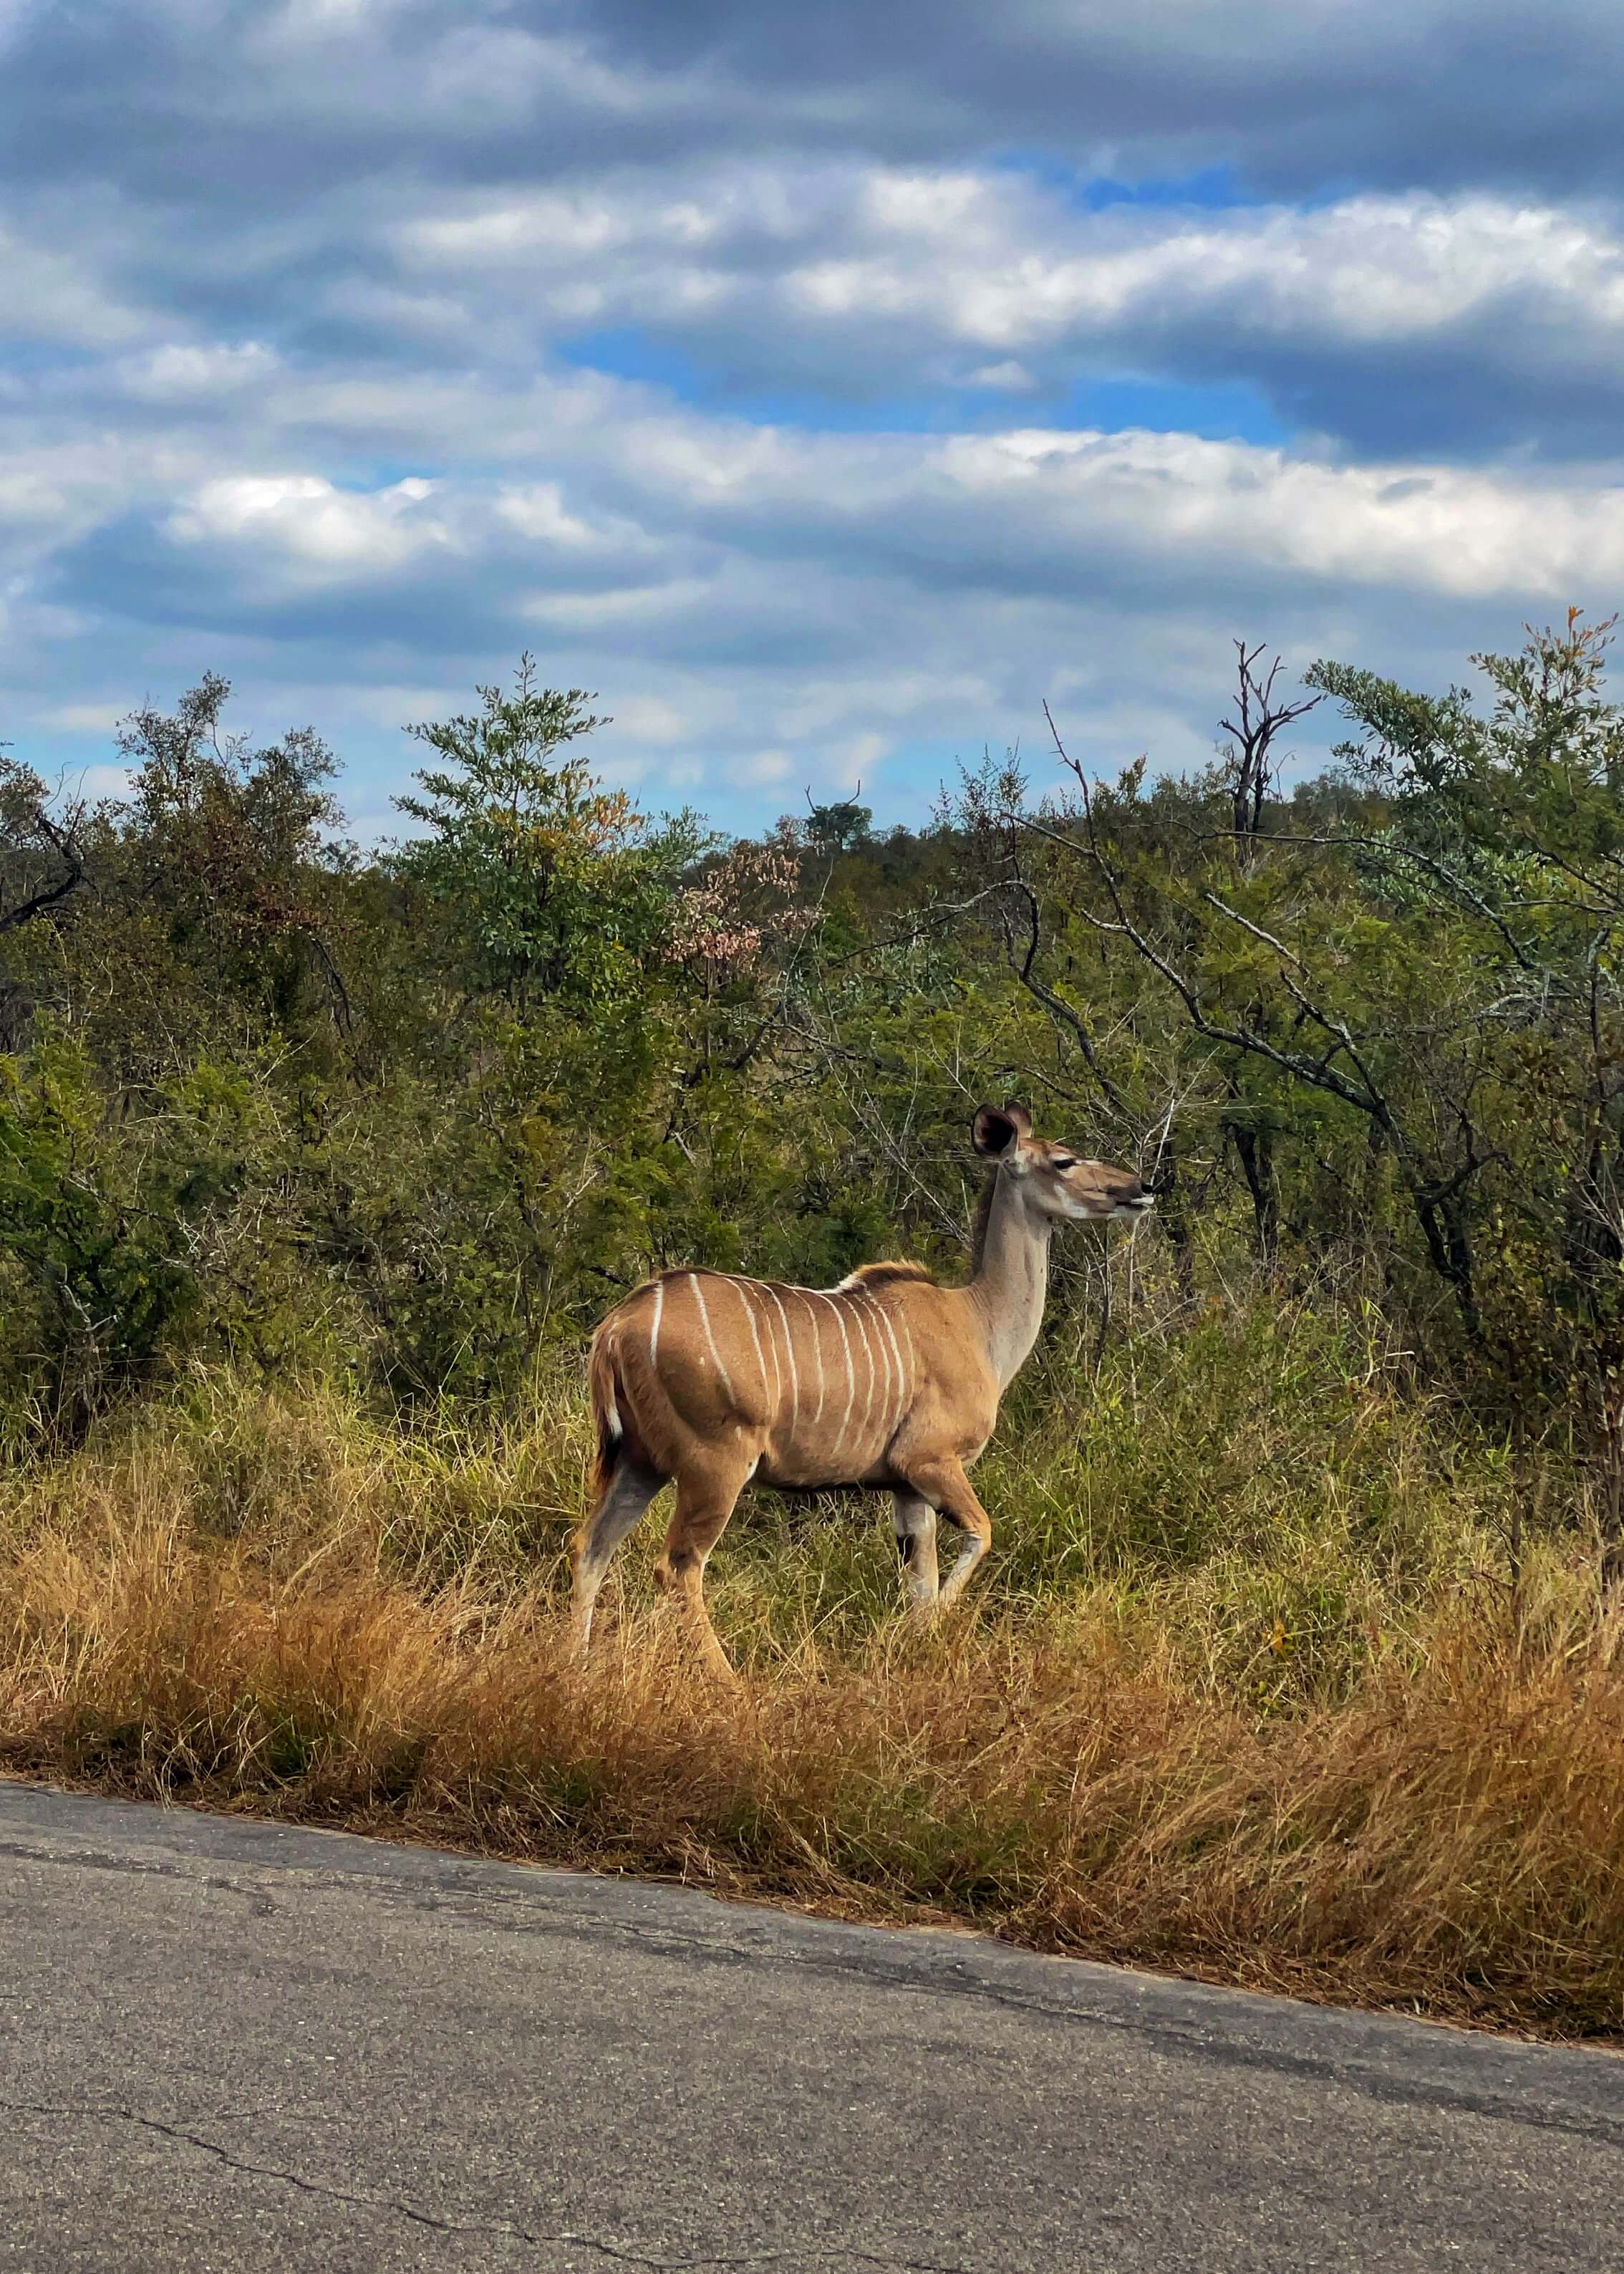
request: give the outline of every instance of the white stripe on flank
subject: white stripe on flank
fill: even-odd
[[[763,1311],[765,1346],[771,1357],[773,1375],[772,1397],[773,1419],[775,1423],[782,1401],[782,1369],[771,1314]],[[765,1300],[770,1292],[765,1283],[746,1282],[752,1301],[758,1297]]]
[[[885,1317],[883,1306],[873,1292],[869,1290],[867,1293],[868,1305],[877,1319],[875,1335],[884,1372],[883,1405],[882,1411],[881,1449],[889,1442],[893,1425],[894,1399],[891,1357],[886,1348],[884,1333]]]
[[[768,1396],[765,1359],[756,1321],[755,1307],[748,1291],[749,1283],[731,1277],[728,1283],[734,1286],[745,1310],[752,1340],[761,1373],[763,1400]]]
[[[657,1279],[654,1284],[654,1314],[650,1336],[650,1367],[657,1367],[658,1342],[664,1300],[664,1279]]]
[[[818,1389],[818,1403],[812,1419],[815,1428],[821,1420],[825,1401],[826,1382],[821,1348],[821,1336],[816,1311],[812,1308],[814,1299],[812,1291],[802,1289],[793,1289],[792,1292],[797,1293],[806,1304],[811,1314],[815,1353],[817,1364]]]
[[[846,1404],[840,1428],[837,1434],[831,1455],[838,1452],[844,1442],[850,1422],[855,1394],[855,1378],[849,1337],[841,1309],[831,1295],[819,1291],[812,1291],[834,1311],[845,1352],[848,1387]]]
[[[691,1272],[688,1275],[695,1297],[710,1350],[729,1397],[735,1397],[733,1386],[717,1344],[697,1275]]]
[[[916,1390],[921,1378],[916,1352],[906,1308],[901,1308],[898,1315],[908,1349],[908,1390],[911,1397]]]
[[[924,1376],[912,1334],[906,1302],[898,1302],[896,1319],[906,1344],[903,1412],[905,1417],[913,1408],[923,1388]]]
[[[859,1448],[866,1447],[868,1442],[875,1396],[877,1385],[877,1374],[863,1304],[854,1294],[852,1299],[853,1322],[861,1332],[868,1367],[868,1385],[862,1419],[860,1426]]]
[[[887,1439],[900,1423],[906,1411],[910,1392],[910,1385],[904,1367],[900,1347],[898,1342],[890,1311],[883,1303],[878,1306],[881,1318],[885,1327],[896,1363],[898,1390],[898,1411]]]
[[[787,1317],[781,1299],[774,1287],[767,1285],[764,1291],[771,1296],[783,1323],[786,1358],[790,1376],[792,1397],[791,1434],[793,1438],[798,1425],[800,1403],[798,1372]],[[777,1361],[775,1340],[775,1366]]]

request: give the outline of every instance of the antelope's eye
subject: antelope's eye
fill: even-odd
[[[1075,1156],[1055,1156],[1051,1162],[1051,1166],[1056,1170],[1061,1171],[1068,1171],[1078,1165]]]

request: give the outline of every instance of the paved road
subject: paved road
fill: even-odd
[[[48,2274],[560,2270],[737,2266],[826,2274],[938,2269],[980,2274],[1252,2270],[1624,2269],[1624,2059],[1545,2050],[1025,1955],[963,1936],[854,1930],[724,1906],[687,1892],[480,1863],[373,1842],[0,1785],[0,2269]]]

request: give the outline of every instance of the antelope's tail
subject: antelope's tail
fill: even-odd
[[[606,1320],[598,1327],[590,1344],[588,1372],[589,1389],[596,1434],[596,1452],[592,1481],[594,1492],[600,1495],[607,1490],[626,1443],[627,1427],[625,1393],[615,1356],[613,1320]]]

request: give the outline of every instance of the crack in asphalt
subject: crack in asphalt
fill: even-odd
[[[1413,2082],[1384,2078],[1362,2065],[1356,2051],[1346,2059],[1215,2037],[1200,2024],[1146,2011],[1124,2013],[1047,1999],[989,1982],[953,1960],[938,1970],[912,1972],[846,1951],[786,1948],[769,1941],[733,1939],[625,1919],[586,1918],[518,1892],[459,1891],[449,1899],[394,1886],[389,1892],[411,1909],[447,1912],[504,1929],[534,1923],[538,1909],[545,1924],[583,1940],[638,1943],[655,1953],[723,1966],[770,1964],[827,1975],[851,1977],[897,1992],[981,2001],[1017,2013],[1125,2035],[1192,2054],[1221,2067],[1333,2081],[1385,2106],[1429,2106],[1613,2144],[1624,2142],[1624,2060],[1617,2063],[1620,2112],[1590,2114],[1509,2099],[1507,2091],[1476,2091],[1442,2078]],[[1459,2032],[1466,2041],[1500,2055],[1538,2057],[1546,2049],[1515,2040]],[[1178,1977],[1141,1977],[1152,1987]],[[1600,2062],[1613,2057],[1598,2052],[1578,2056]],[[1401,2024],[1403,2016],[1372,2015]],[[530,1914],[528,1921],[502,1914]],[[497,1916],[482,1916],[487,1902]]]
[[[278,1917],[276,1907],[268,1895],[222,1875],[201,1872],[189,1864],[122,1856],[97,1849],[78,1849],[69,1852],[40,1848],[19,1841],[0,1839],[0,1856],[46,1865],[68,1865],[101,1871],[192,1882],[244,1901],[255,1916]]]
[[[657,2256],[627,2245],[570,2230],[546,2232],[528,2229],[512,2222],[462,2221],[440,2217],[395,2196],[366,2196],[287,2169],[252,2161],[188,2128],[143,2113],[121,2104],[86,2105],[0,2102],[0,2112],[78,2121],[119,2120],[206,2154],[233,2172],[288,2185],[304,2194],[351,2207],[388,2212],[430,2231],[452,2235],[483,2235],[521,2241],[531,2246],[558,2246],[586,2249],[617,2263],[656,2270],[656,2274],[688,2274],[688,2270],[747,2268],[783,2263],[786,2254],[780,2250],[723,2255]],[[817,2259],[844,2258],[896,2274],[971,2274],[961,2267],[872,2252],[847,2243],[811,2246]],[[223,2123],[272,2111],[229,2112],[211,2120]]]
[[[1047,1999],[977,1977],[963,1962],[937,1960],[915,1971],[851,1949],[791,1946],[768,1931],[753,1934],[721,1924],[710,1932],[628,1918],[585,1916],[565,1901],[554,1901],[539,1875],[536,1887],[422,1886],[402,1877],[274,1860],[271,1867],[330,1893],[361,1890],[393,1906],[511,1932],[554,1931],[581,1942],[633,1944],[658,1954],[720,1966],[766,1966],[861,1980],[892,1991],[988,2003],[1014,2013],[1124,2035],[1223,2067],[1331,2081],[1383,2106],[1426,2106],[1613,2145],[1624,2139],[1624,2061],[1617,2064],[1618,2112],[1547,2106],[1512,2095],[1512,2086],[1479,2090],[1445,2077],[1412,2080],[1385,2077],[1372,2068],[1364,2049],[1351,2046],[1344,2058],[1216,2035],[1201,2022],[1146,2009],[1129,2012]],[[83,1867],[199,1884],[247,1903],[255,1916],[280,1916],[269,1896],[191,1863],[129,1856],[85,1846],[60,1851],[20,1841],[0,1840],[0,1854],[48,1866]],[[526,1869],[500,1859],[441,1857],[437,1850],[396,1849],[391,1853],[429,1854],[448,1871],[477,1870],[480,1859],[513,1871]],[[1486,2037],[1476,2042],[1495,2057],[1538,2060],[1543,2049]],[[581,1884],[578,1875],[560,1872],[573,1895]],[[1602,2065],[1610,2058],[1598,2052],[1575,2056]],[[1169,1977],[1142,1977],[1152,1992]]]

